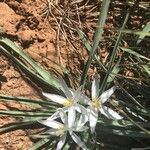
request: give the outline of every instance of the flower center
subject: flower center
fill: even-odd
[[[62,136],[64,135],[65,130],[64,126],[60,126],[58,129],[58,131],[56,131],[56,135],[61,137]]]
[[[92,106],[96,109],[102,108],[101,107],[101,101],[98,99],[93,99],[92,102]]]
[[[70,107],[74,105],[75,103],[75,101],[71,99],[66,99],[63,104],[65,107]]]

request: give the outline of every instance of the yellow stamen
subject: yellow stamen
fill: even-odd
[[[92,102],[92,106],[96,109],[102,108],[101,107],[101,101],[98,99],[93,99]]]
[[[58,129],[58,131],[56,131],[56,136],[60,136],[60,137],[64,135],[65,130],[64,126],[60,126]]]
[[[66,99],[63,104],[65,107],[70,107],[74,105],[75,101],[71,99]]]

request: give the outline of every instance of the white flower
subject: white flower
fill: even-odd
[[[74,111],[77,111],[83,114],[83,115],[87,115],[87,110],[81,105],[77,103],[80,101],[80,94],[81,96],[80,87],[77,91],[69,89],[63,79],[60,79],[63,89],[63,91],[66,97],[65,97],[58,95],[54,94],[46,93],[43,92],[42,94],[50,100],[55,102],[64,106],[63,109],[65,112],[68,111],[69,125],[69,126],[73,126],[72,125],[74,122],[76,116],[76,112]]]
[[[118,113],[107,107],[103,105],[110,97],[114,92],[116,88],[114,87],[111,88],[103,93],[99,96],[99,81],[96,77],[93,81],[92,86],[92,90],[91,88],[92,94],[91,92],[92,96],[91,94],[92,98],[92,101],[87,98],[87,104],[89,105],[88,109],[89,115],[89,119],[91,131],[93,133],[95,131],[95,127],[98,119],[98,113],[99,111],[108,118],[111,119],[122,119],[122,118]]]
[[[74,132],[81,132],[87,129],[84,125],[86,123],[85,120],[83,124],[82,119],[84,118],[80,117],[79,121],[75,121],[73,124],[73,126],[69,127],[69,124],[68,124],[70,120],[69,119],[63,110],[59,110],[56,116],[58,116],[58,114],[61,119],[63,123],[61,123],[55,120],[54,118],[50,117],[46,120],[43,120],[39,121],[40,123],[45,125],[51,128],[51,129],[46,132],[48,134],[59,136],[60,138],[59,143],[58,141],[56,150],[61,150],[64,145],[66,141],[67,133],[69,133],[73,140],[84,150],[88,150],[88,149],[85,144],[81,140]]]

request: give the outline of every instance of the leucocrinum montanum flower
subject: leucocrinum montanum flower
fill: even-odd
[[[81,94],[80,88],[75,91],[76,90],[70,89],[68,88],[65,82],[61,77],[60,80],[60,81],[63,88],[63,91],[65,95],[65,97],[64,97],[60,95],[52,94],[43,92],[42,94],[50,100],[59,104],[63,105],[65,107],[61,108],[66,112],[68,112],[68,118],[70,122],[74,122],[76,115],[76,111],[80,112],[81,113],[85,116],[87,116],[87,111],[83,106],[78,103],[80,101],[82,101],[82,97],[80,96]],[[56,113],[57,115],[57,112]]]
[[[99,111],[108,118],[111,119],[122,119],[122,117],[116,112],[106,106],[104,106],[104,104],[110,97],[114,92],[116,88],[115,86],[114,86],[108,90],[103,93],[99,96],[99,81],[97,77],[95,77],[92,83],[91,93],[92,101],[87,97],[86,99],[86,103],[90,106],[86,109],[88,109],[89,119],[90,126],[92,134],[95,130],[95,128],[98,118],[98,113]]]
[[[45,120],[40,120],[39,123],[40,123],[51,128],[47,132],[46,130],[46,134],[54,135],[60,137],[58,144],[57,142],[57,146],[56,150],[61,150],[63,147],[66,141],[67,135],[68,132],[69,134],[76,144],[77,144],[84,150],[88,150],[88,149],[84,143],[84,142],[81,141],[80,137],[75,134],[75,132],[81,132],[86,130],[87,128],[88,127],[84,126],[86,122],[85,119],[83,122],[83,118],[82,115],[78,118],[80,119],[75,118],[74,122],[70,122],[70,121],[67,115],[63,110],[64,109],[59,109],[57,114],[53,115],[47,119]],[[55,120],[55,116],[56,118],[60,118],[62,122],[59,122]]]

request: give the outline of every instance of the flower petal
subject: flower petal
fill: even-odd
[[[58,142],[56,150],[61,150],[65,143],[66,139],[66,134],[64,134],[60,139],[60,141]]]
[[[47,118],[47,120],[52,120],[52,121],[60,117],[60,115],[59,108],[54,114]]]
[[[38,121],[38,122],[46,126],[50,127],[54,129],[58,129],[64,126],[62,123],[56,121],[50,120],[42,120]]]
[[[75,143],[80,146],[83,150],[88,150],[88,149],[84,143],[85,142],[82,142],[80,138],[73,132],[70,132],[70,134]]]
[[[101,106],[103,107],[100,109],[100,112],[108,118],[110,119],[114,119],[118,120],[124,118],[121,116],[116,112],[109,108],[105,106]]]
[[[71,128],[72,128],[75,122],[76,113],[75,110],[75,106],[74,108],[73,106],[69,108],[68,111],[68,127]]]
[[[79,87],[73,94],[73,100],[76,102],[78,102],[80,98],[81,91],[81,87]]]
[[[94,133],[96,125],[98,118],[98,111],[97,111],[92,107],[88,107],[89,117],[90,126],[91,130],[91,133]]]
[[[97,76],[96,76],[93,81],[92,84],[92,90],[91,88],[92,94],[92,99],[97,99],[99,95],[99,80]]]
[[[63,91],[67,98],[70,99],[72,98],[72,94],[67,85],[63,79],[64,78],[59,78],[61,84],[63,88]]]
[[[88,121],[88,116],[86,115],[81,114],[78,122],[77,123],[76,125],[75,123],[75,131],[80,132],[84,131],[84,130],[88,129],[85,125],[84,127],[85,123]]]
[[[66,98],[59,95],[47,93],[42,92],[42,94],[50,100],[52,101],[63,105],[66,100]]]
[[[60,117],[65,126],[68,126],[68,118],[64,110],[62,108],[60,111]]]
[[[79,96],[78,100],[79,102],[84,104],[89,105],[89,104],[91,101],[89,98],[80,91],[77,92],[79,92]],[[75,90],[74,89],[70,89],[70,90],[72,93],[72,95],[75,95]]]
[[[87,109],[81,105],[79,104],[77,104],[74,106],[77,111],[82,114],[87,115]]]
[[[102,103],[106,102],[114,92],[116,88],[114,85],[113,87],[103,93],[102,94],[99,98],[100,99]]]
[[[50,129],[44,133],[47,133],[45,134],[55,135],[56,137],[56,131],[57,133],[58,129]]]

